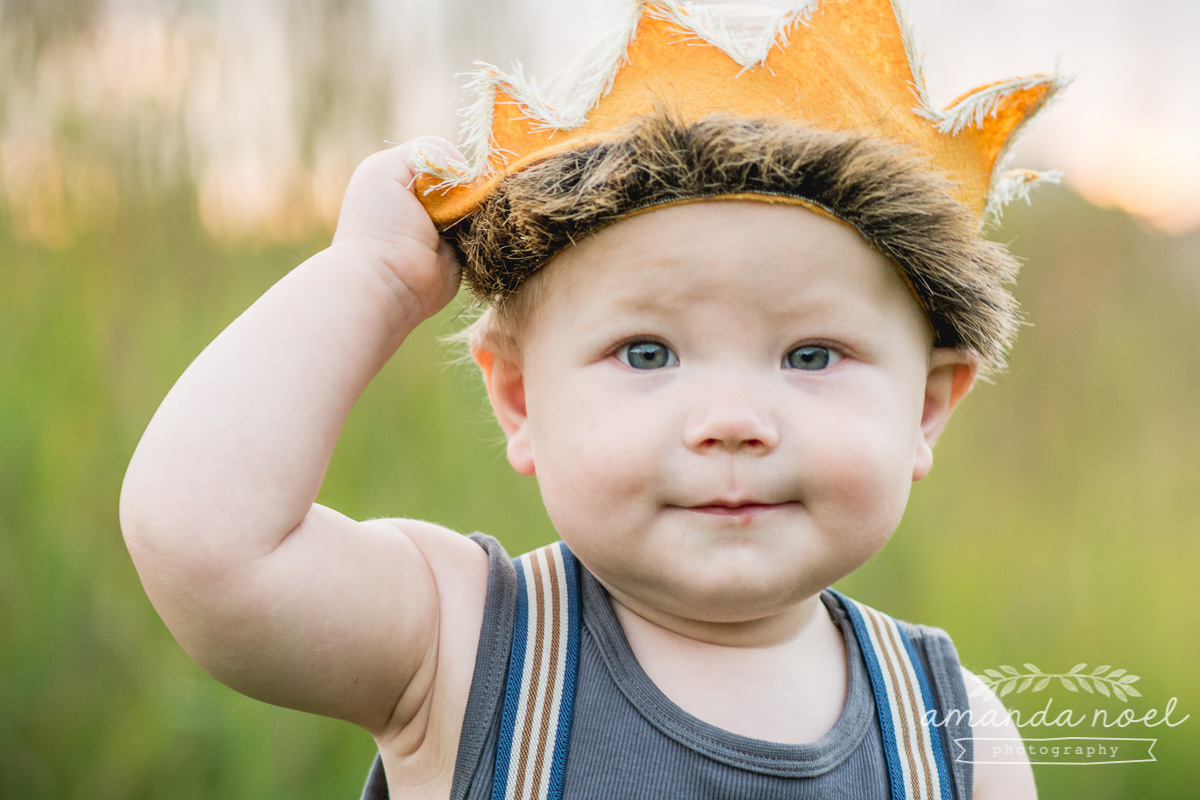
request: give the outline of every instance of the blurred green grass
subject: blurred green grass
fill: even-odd
[[[205,235],[185,191],[147,205],[126,205],[110,224],[57,249],[18,240],[0,225],[0,376],[0,798],[354,797],[374,751],[369,736],[347,725],[262,705],[226,690],[199,670],[175,644],[144,597],[121,541],[116,512],[120,478],[143,427],[174,379],[213,336],[269,285],[325,242],[328,231],[288,246],[216,243]],[[1198,653],[1200,445],[1200,260],[1197,236],[1169,238],[1146,233],[1121,214],[1095,209],[1064,190],[1049,190],[1031,210],[1015,207],[999,235],[1027,260],[1018,292],[1029,319],[1006,374],[970,395],[938,447],[934,475],[915,487],[908,515],[891,545],[842,587],[902,617],[945,627],[973,670],[1029,662],[1060,673],[1079,663],[1116,665],[1142,676],[1134,709],[1160,708],[1177,696],[1177,719],[1200,708],[1193,672]],[[356,517],[403,515],[432,519],[464,531],[486,529],[516,553],[553,538],[533,483],[508,469],[478,381],[438,340],[461,324],[456,304],[415,334],[357,405],[340,442],[320,500]],[[1037,768],[1043,798],[1180,798],[1200,783],[1200,717],[1177,727],[1074,734],[1157,737],[1157,764]],[[1123,709],[1118,701],[1052,691],[1006,697],[1010,706],[1032,713],[1051,695],[1058,707]]]

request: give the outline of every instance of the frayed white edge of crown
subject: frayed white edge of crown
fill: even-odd
[[[492,136],[496,95],[502,91],[513,99],[535,130],[555,131],[576,129],[586,122],[587,116],[611,90],[616,76],[628,61],[628,50],[644,15],[674,23],[690,39],[720,48],[745,70],[764,65],[772,49],[787,47],[789,31],[797,24],[806,25],[819,4],[831,0],[797,0],[777,8],[778,14],[758,33],[733,30],[718,8],[659,0],[626,0],[629,22],[609,35],[599,46],[567,101],[556,107],[547,101],[534,80],[525,77],[523,66],[515,61],[507,74],[491,64],[479,62],[463,89],[472,100],[461,112],[460,143],[465,162],[447,160],[444,151],[417,150],[413,157],[415,170],[435,180],[426,192],[443,191],[495,175],[494,156],[505,162],[511,153],[500,151]],[[899,0],[891,0],[913,79],[914,113],[936,124],[941,134],[953,136],[968,128],[980,128],[1010,94],[1038,85],[1050,84],[1045,97],[1008,138],[994,168],[981,224],[996,223],[1004,206],[1017,199],[1029,200],[1032,189],[1041,184],[1060,182],[1061,172],[1011,169],[1011,148],[1030,122],[1071,80],[1056,70],[1051,75],[1007,80],[967,96],[951,107],[939,110],[931,103],[926,86],[924,62],[908,16]]]

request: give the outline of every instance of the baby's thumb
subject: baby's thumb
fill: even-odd
[[[408,141],[400,146],[406,149],[409,166],[415,176],[424,173],[462,173],[467,169],[466,160],[456,146],[446,139],[432,136],[421,136]]]

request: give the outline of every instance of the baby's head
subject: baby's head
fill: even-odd
[[[972,357],[955,348],[935,348],[927,319],[897,269],[846,224],[795,205],[743,200],[715,200],[669,206],[625,219],[566,249],[534,278],[534,295],[505,350],[479,353],[495,412],[508,438],[508,459],[519,472],[537,475],[549,515],[565,541],[598,578],[632,608],[713,622],[763,618],[817,592],[862,564],[883,546],[900,519],[911,482],[929,471],[933,444],[955,403],[972,384]]]
[[[580,91],[586,113],[571,127],[531,100],[531,88],[492,78],[486,167],[469,174],[430,171],[455,186],[430,208],[460,252],[468,285],[490,307],[473,332],[473,345],[516,470],[537,476],[551,520],[582,562],[626,605],[642,613],[716,622],[765,618],[788,608],[857,568],[882,547],[900,520],[912,481],[928,474],[937,436],[980,369],[999,367],[1017,327],[1015,305],[1005,286],[1017,271],[1011,255],[979,236],[979,215],[996,184],[990,173],[998,152],[984,125],[943,135],[937,121],[892,120],[883,87],[821,88],[812,113],[853,122],[842,126],[752,115],[775,73],[812,74],[812,64],[766,63],[784,35],[826,37],[810,51],[842,52],[828,18],[891,0],[829,4],[809,24],[798,11],[764,39],[763,70],[738,73],[708,51],[746,45],[707,17],[651,2],[629,46],[628,69],[651,64],[651,73]],[[1042,100],[1018,95],[1031,85],[988,99],[997,118],[1020,106],[1000,140]],[[678,88],[680,58],[705,87]],[[691,49],[673,25],[693,30],[707,45]],[[962,110],[942,121],[949,130],[970,114]],[[717,60],[693,66],[687,48]],[[866,64],[862,80],[877,82],[878,65]],[[909,142],[896,133],[911,129],[919,141]]]

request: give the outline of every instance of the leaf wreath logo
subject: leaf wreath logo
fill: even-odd
[[[1023,667],[1028,671],[1022,672],[1011,666],[1004,665],[998,669],[987,669],[979,677],[984,686],[977,688],[972,692],[973,696],[981,694],[986,687],[1002,698],[1014,691],[1021,693],[1031,689],[1035,692],[1043,691],[1056,679],[1067,690],[1077,692],[1081,689],[1089,693],[1099,693],[1105,696],[1114,696],[1123,702],[1128,702],[1128,697],[1141,697],[1140,692],[1131,685],[1141,678],[1122,669],[1114,669],[1109,665],[1098,666],[1089,673],[1083,674],[1088,665],[1084,663],[1078,664],[1066,673],[1045,673],[1033,664],[1027,663]]]

